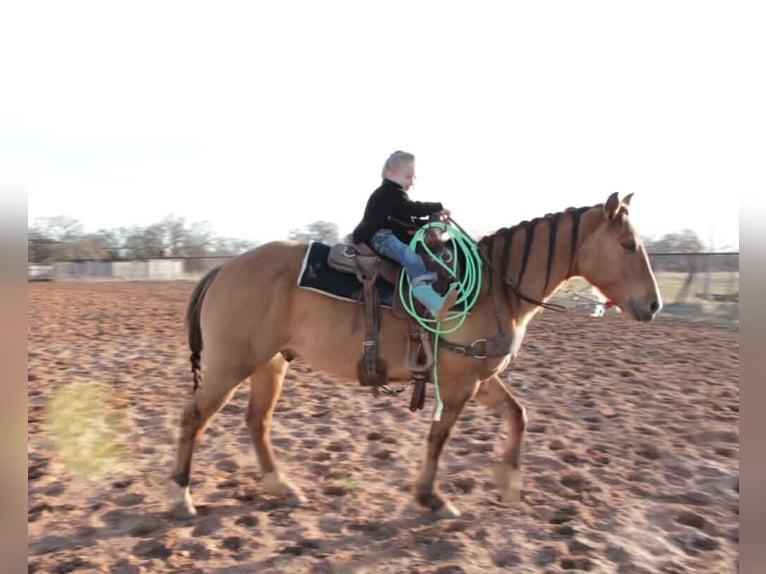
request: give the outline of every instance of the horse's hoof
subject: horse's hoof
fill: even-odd
[[[520,470],[510,470],[509,480],[501,492],[501,501],[506,504],[513,504],[521,502],[522,478],[522,474]]]
[[[308,501],[308,499],[299,488],[293,485],[289,485],[287,492],[282,496],[289,505],[296,506],[300,506],[306,504]]]
[[[434,511],[435,515],[438,519],[452,519],[460,517],[461,513],[451,502],[445,501],[443,505],[438,509]]]
[[[308,501],[307,497],[301,493],[295,493],[286,497],[285,499],[288,504],[292,506],[300,506],[305,505]]]
[[[285,499],[291,504],[296,505],[302,505],[309,501],[299,488],[275,473],[270,473],[264,476],[263,481],[264,490],[270,495]]]
[[[521,502],[521,492],[519,489],[509,488],[500,495],[500,499],[501,503],[506,504],[516,504]]]
[[[188,507],[182,506],[175,506],[170,512],[171,516],[177,519],[182,520],[187,520],[195,518],[197,515],[196,509],[192,506]]]
[[[501,464],[495,468],[495,477],[500,494],[500,501],[505,504],[513,504],[521,501],[522,479],[522,470],[509,468],[509,465]]]
[[[457,518],[461,514],[457,508],[439,494],[434,492],[416,491],[415,501],[421,506],[430,509],[435,517],[439,519],[448,518]]]
[[[176,482],[172,481],[169,488],[171,492],[172,500],[170,510],[170,514],[174,517],[180,519],[190,519],[195,517],[197,513],[188,487],[180,487]]]

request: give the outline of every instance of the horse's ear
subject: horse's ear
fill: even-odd
[[[607,217],[610,220],[615,218],[617,214],[618,210],[620,206],[620,201],[618,197],[618,193],[616,191],[610,195],[605,204],[604,210]]]
[[[630,193],[622,199],[622,203],[626,206],[629,206],[633,194],[632,192]]]

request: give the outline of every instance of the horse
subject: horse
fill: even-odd
[[[444,351],[437,354],[438,381],[443,411],[430,425],[423,459],[412,488],[416,503],[440,517],[459,517],[460,511],[435,485],[439,459],[452,428],[468,401],[472,399],[501,414],[509,432],[499,461],[495,462],[495,478],[501,502],[509,504],[520,501],[522,485],[520,460],[527,420],[526,412],[502,381],[500,374],[517,357],[528,325],[550,297],[571,277],[581,276],[594,286],[628,319],[639,322],[653,321],[663,306],[660,293],[645,247],[629,219],[630,194],[620,200],[616,191],[603,203],[551,213],[484,236],[475,244],[482,258],[480,293],[461,326],[438,341]],[[193,449],[213,416],[228,402],[240,384],[249,378],[250,390],[246,419],[266,493],[293,505],[307,502],[305,495],[280,468],[269,437],[273,414],[290,362],[296,358],[337,379],[353,380],[365,332],[354,319],[360,304],[327,296],[297,284],[309,246],[301,242],[276,239],[232,258],[207,273],[196,284],[189,299],[186,318],[195,390],[181,412],[174,467],[169,479],[170,510],[176,517],[191,518],[196,514],[189,487]],[[388,381],[406,383],[412,378],[406,362],[409,321],[395,316],[386,307],[380,311],[380,356],[388,359]],[[501,352],[487,353],[479,342],[502,336],[510,342]]]

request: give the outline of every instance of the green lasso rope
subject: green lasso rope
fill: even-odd
[[[440,221],[426,223],[418,229],[409,243],[409,248],[415,251],[420,243],[427,254],[449,273],[454,280],[450,285],[450,289],[456,289],[459,295],[455,305],[463,304],[463,310],[450,313],[442,322],[420,315],[416,312],[413,297],[413,290],[406,273],[401,274],[399,282],[399,293],[407,312],[426,330],[435,334],[433,354],[433,376],[436,401],[436,406],[433,417],[434,422],[440,420],[443,407],[439,389],[437,369],[438,355],[438,341],[439,335],[455,332],[462,325],[479,296],[481,285],[481,261],[477,245],[472,238],[456,227]],[[452,264],[447,264],[434,254],[425,242],[423,238],[430,228],[436,228],[448,232],[453,254]],[[457,277],[456,265],[460,259],[459,254],[462,254],[465,267],[462,279]],[[453,323],[449,328],[441,327],[443,323]],[[409,291],[405,295],[405,281]]]

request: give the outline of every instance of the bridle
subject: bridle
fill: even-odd
[[[520,299],[543,308],[559,312],[567,312],[567,307],[557,304],[544,302],[527,295],[519,287],[516,282],[496,268],[494,264],[487,258],[482,249],[476,248],[481,260],[490,269],[489,278],[489,291],[495,317],[498,334],[488,337],[479,338],[466,345],[460,345],[449,341],[440,335],[438,341],[440,345],[458,354],[468,355],[478,359],[484,359],[492,357],[503,357],[510,353],[511,346],[513,342],[513,334],[508,331],[503,323],[493,287],[493,280],[495,272],[500,278],[504,287],[512,292]],[[448,216],[445,220],[458,229],[466,236],[471,237],[455,220]]]

